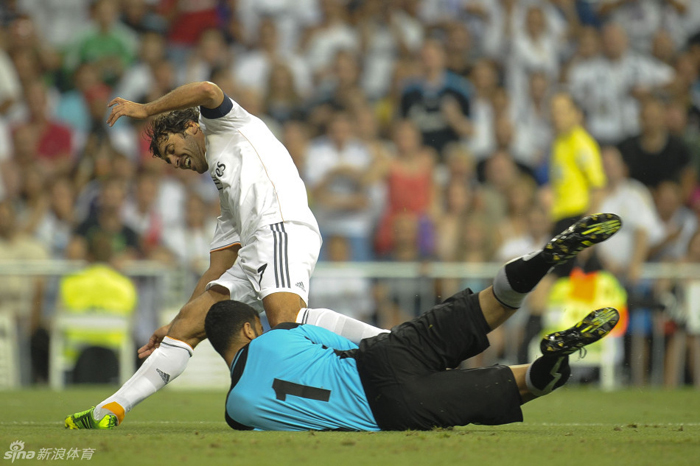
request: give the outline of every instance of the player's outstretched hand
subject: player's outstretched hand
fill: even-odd
[[[144,119],[149,116],[146,110],[145,105],[126,100],[122,98],[117,97],[110,102],[108,106],[112,109],[107,121],[110,127],[122,116],[127,116],[136,119]]]
[[[138,354],[139,359],[145,359],[159,347],[164,337],[166,336],[169,329],[169,324],[156,330],[150,338],[148,343],[140,348],[139,347]]]

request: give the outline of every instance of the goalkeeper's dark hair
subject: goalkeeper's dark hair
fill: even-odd
[[[158,145],[160,143],[171,134],[179,134],[184,136],[189,123],[193,122],[197,123],[199,118],[199,111],[194,107],[185,109],[177,110],[155,117],[146,129],[146,137],[150,139],[150,145],[149,149],[154,157],[163,158]]]
[[[205,329],[206,335],[215,350],[223,356],[224,352],[229,348],[231,344],[238,336],[246,321],[255,327],[258,312],[250,306],[244,303],[236,301],[226,300],[214,304],[209,310],[205,319]]]

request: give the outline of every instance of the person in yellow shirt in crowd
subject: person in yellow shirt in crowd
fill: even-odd
[[[88,265],[83,269],[64,277],[59,284],[61,312],[66,316],[81,317],[110,317],[130,319],[135,311],[138,299],[136,286],[129,277],[125,276],[113,267],[114,251],[113,247],[114,241],[113,235],[105,232],[98,232],[89,239],[87,253]],[[108,383],[117,378],[118,374],[116,363],[111,365],[112,358],[108,356],[107,350],[118,352],[130,329],[88,328],[71,328],[65,330],[64,337],[65,342],[64,357],[76,364],[72,374],[73,382],[80,383]]]
[[[552,145],[550,167],[550,182],[553,193],[552,218],[554,225],[552,234],[556,235],[572,225],[584,215],[597,209],[603,197],[606,179],[603,169],[599,146],[592,137],[581,124],[582,115],[569,94],[559,93],[551,99],[551,116],[556,135]]]
[[[586,214],[596,212],[604,196],[604,189],[607,183],[598,144],[582,125],[582,114],[571,96],[563,91],[554,95],[550,102],[551,117],[556,136],[552,144],[550,158],[550,184],[552,195],[551,217],[553,224],[552,235],[556,235],[567,229]],[[569,276],[575,265],[575,260],[571,262],[555,268],[538,286],[531,295],[529,304],[530,310],[530,317],[526,327],[524,344],[528,345],[529,341],[542,331],[542,315],[546,307],[550,289],[558,278]]]

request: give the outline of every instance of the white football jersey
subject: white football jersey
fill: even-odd
[[[218,218],[215,234],[211,244],[211,250],[222,249],[236,243],[247,244],[258,229],[271,224],[288,221],[306,224],[318,232],[318,225],[308,205],[306,189],[288,151],[275,137],[262,121],[249,113],[226,95],[223,102],[217,109],[200,108],[199,123],[206,137],[206,157],[209,167],[209,172],[219,192],[221,214]]]

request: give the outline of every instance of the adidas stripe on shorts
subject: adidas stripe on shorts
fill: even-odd
[[[219,279],[209,282],[207,289],[215,285],[220,285],[229,290],[231,299],[249,304],[261,312],[263,311],[261,299],[276,292],[289,292],[297,294],[308,304],[309,281],[318,258],[321,245],[321,237],[314,229],[302,223],[290,222],[281,222],[262,227],[257,230],[249,242],[241,248],[234,266],[225,272]]]

